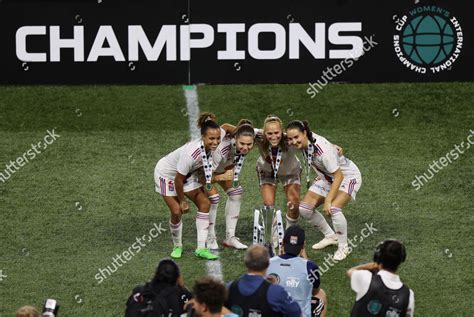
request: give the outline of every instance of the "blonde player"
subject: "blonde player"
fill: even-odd
[[[283,186],[287,200],[286,227],[296,224],[299,216],[300,177],[301,173],[301,164],[296,156],[296,152],[294,148],[289,148],[283,133],[283,124],[281,119],[274,115],[270,115],[265,119],[263,129],[257,129],[256,143],[260,151],[260,156],[257,162],[257,171],[260,189],[263,200],[265,206],[274,206],[277,187],[279,181]]]
[[[338,248],[333,257],[336,261],[340,261],[346,258],[349,251],[347,240],[347,222],[342,210],[351,200],[355,198],[362,182],[361,174],[357,166],[350,160],[343,155],[338,155],[336,148],[325,138],[311,131],[307,122],[295,120],[288,124],[286,132],[289,144],[301,150],[306,159],[305,163],[308,176],[311,165],[316,172],[317,176],[299,206],[299,213],[326,236],[320,242],[313,245],[312,249],[321,249],[329,245],[338,244]],[[331,216],[334,230],[330,227],[322,214],[314,209],[323,204],[324,213]]]
[[[212,172],[212,151],[216,150],[221,140],[221,130],[218,124],[213,120],[215,116],[210,113],[204,113],[199,116],[198,126],[201,130],[201,138],[187,143],[159,160],[154,170],[155,190],[162,196],[170,211],[171,215],[169,225],[174,247],[170,257],[177,258],[182,257],[182,214],[189,212],[189,206],[185,198],[186,195],[198,208],[196,217],[197,241],[196,256],[209,260],[214,260],[219,257],[210,252],[205,246],[208,234],[210,202],[199,181],[199,173],[204,174],[206,182],[206,189],[211,190]]]
[[[255,140],[255,133],[250,121],[244,119],[239,122],[236,128],[230,125],[233,131],[231,135],[226,136],[213,154],[213,170],[215,175],[212,180],[219,184],[228,196],[225,208],[226,230],[226,238],[223,242],[224,246],[231,247],[238,249],[245,249],[248,247],[239,241],[239,238],[235,237],[235,232],[240,212],[240,208],[243,190],[239,182],[239,177],[247,154],[253,147]],[[207,243],[207,247],[213,250],[218,249],[215,226],[217,212],[220,196],[216,188],[208,192],[208,197],[211,203],[209,215],[210,219],[209,232]]]

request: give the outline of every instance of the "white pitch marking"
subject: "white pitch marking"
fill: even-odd
[[[192,139],[196,139],[200,138],[200,131],[196,125],[200,110],[199,111],[198,96],[196,86],[185,86],[184,91],[186,102],[188,118],[190,134]],[[220,260],[213,261],[207,261],[206,263],[208,275],[209,275],[223,281],[223,277]],[[219,255],[218,250],[214,254]]]
[[[196,123],[199,116],[199,112],[200,112],[199,108],[197,90],[195,86],[185,86],[184,91],[185,96],[186,100],[187,112],[190,133],[192,139],[196,139],[200,138],[200,130],[197,128]]]

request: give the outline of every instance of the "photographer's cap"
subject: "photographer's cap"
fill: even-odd
[[[295,255],[299,255],[305,241],[305,231],[299,225],[294,225],[285,230],[283,241],[283,244],[285,253]]]

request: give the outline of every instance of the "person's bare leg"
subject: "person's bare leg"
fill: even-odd
[[[172,239],[173,243],[173,250],[170,257],[176,258],[180,258],[182,253],[182,235],[183,225],[181,220],[182,216],[181,209],[177,197],[169,196],[162,196],[170,211],[170,215],[169,226]]]
[[[287,205],[288,207],[286,217],[286,228],[297,223],[299,216],[299,208],[300,188],[300,184],[289,184],[284,187],[285,192],[287,199]]]

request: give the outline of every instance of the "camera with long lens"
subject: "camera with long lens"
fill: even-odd
[[[43,307],[42,313],[42,317],[57,317],[59,308],[59,305],[57,301],[53,299],[46,299],[44,304]]]

